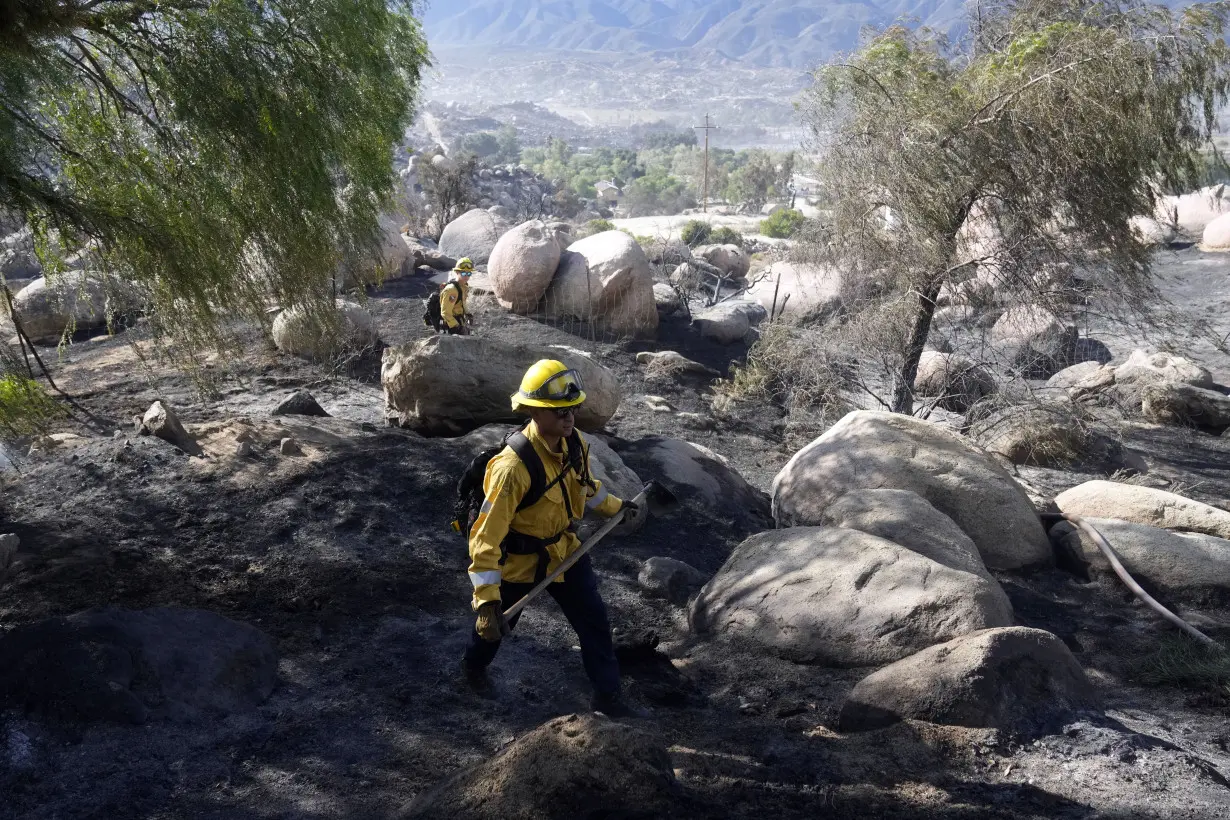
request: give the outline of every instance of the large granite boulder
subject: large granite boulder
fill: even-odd
[[[857,489],[910,489],[953,520],[975,542],[988,569],[1013,569],[1050,563],[1051,548],[1026,492],[998,462],[955,433],[921,419],[886,412],[858,411],[848,414],[832,428],[795,455],[773,480],[773,514],[779,526],[806,526],[826,523],[828,508],[845,493]]]
[[[683,502],[692,501],[715,513],[735,514],[739,517],[747,516],[769,522],[769,499],[765,494],[747,482],[725,457],[700,444],[659,436],[647,436],[636,441],[623,443],[619,451],[626,460],[640,465],[643,474],[652,476]]]
[[[34,280],[13,297],[13,305],[24,332],[35,342],[55,344],[63,334],[107,329],[109,323],[130,318],[141,310],[142,300],[134,286],[114,278],[84,271],[67,271],[49,280],[43,276]]]
[[[534,310],[547,290],[560,264],[561,240],[556,231],[540,220],[534,220],[513,228],[500,237],[491,254],[488,267],[489,276],[495,293],[501,304],[517,313],[526,314]]]
[[[786,262],[775,262],[766,269],[764,278],[748,290],[748,296],[761,304],[775,318],[780,316],[793,321],[826,321],[840,313],[844,304],[844,278],[840,273],[818,265]]]
[[[1084,483],[1059,494],[1055,499],[1055,504],[1061,512],[1089,517],[1110,518],[1171,530],[1206,534],[1230,540],[1230,512],[1219,508],[1159,489],[1105,480],[1096,480]]]
[[[751,259],[742,249],[735,245],[707,245],[696,248],[694,252],[695,256],[703,259],[729,277],[734,278],[745,278],[750,270]]]
[[[1155,423],[1191,426],[1218,432],[1230,428],[1230,397],[1218,391],[1175,382],[1148,385],[1141,391],[1141,411],[1145,419]]]
[[[373,351],[379,346],[380,342],[374,319],[368,311],[356,303],[337,298],[333,314],[310,311],[302,306],[292,307],[279,313],[273,322],[272,337],[275,345],[281,352],[311,360],[325,362],[339,357]]]
[[[1091,419],[1080,412],[1074,404],[1057,400],[1036,404],[1004,408],[974,422],[967,433],[986,451],[1004,458],[1015,465],[1062,468],[1077,464],[1088,465],[1112,472],[1137,464],[1119,442],[1115,441],[1095,427]]]
[[[1163,352],[1150,352],[1138,349],[1131,354],[1126,362],[1114,368],[1115,391],[1125,404],[1139,408],[1142,404],[1145,387],[1177,383],[1208,389],[1213,385],[1212,375],[1207,369],[1183,357]]]
[[[543,299],[543,306],[549,316],[599,322],[608,333],[623,337],[651,337],[656,334],[659,320],[652,271],[644,252],[633,238],[620,231],[606,231],[575,242],[562,254],[558,270]]]
[[[587,398],[576,414],[577,427],[588,432],[602,428],[619,407],[620,389],[614,374],[582,352],[567,348],[515,345],[487,336],[451,336],[443,335],[385,350],[380,374],[386,397],[386,416],[390,424],[412,429],[427,435],[460,435],[488,424],[519,421],[519,416],[511,410],[511,397],[519,387],[522,376],[531,365],[544,358],[557,358],[580,372]]]
[[[957,354],[925,350],[920,359],[914,383],[915,392],[920,396],[937,398],[937,406],[955,413],[966,413],[975,404],[996,391],[996,381],[988,370],[967,357]]]
[[[750,330],[758,326],[768,318],[767,310],[757,302],[742,299],[724,301],[700,313],[693,318],[693,325],[698,328],[702,336],[712,339],[721,344],[732,344],[745,340]]]
[[[913,491],[893,489],[850,490],[837,499],[825,512],[829,524],[842,528],[853,529],[888,540],[950,568],[992,579],[974,543],[952,520]]]
[[[928,648],[873,673],[861,681],[845,699],[838,722],[842,732],[877,729],[908,718],[943,725],[999,730],[1012,737],[1029,737],[1054,732],[1083,713],[1101,712],[1098,694],[1067,646],[1051,632],[1020,627],[1008,627],[977,632]]]
[[[1085,521],[1101,533],[1112,547],[1129,573],[1148,590],[1165,598],[1190,603],[1223,606],[1230,602],[1230,540],[1198,533],[1171,531],[1116,519],[1083,517]],[[1064,566],[1089,578],[1103,578],[1118,586],[1111,565],[1092,538],[1069,522],[1060,522],[1049,532]]]
[[[1019,306],[1006,311],[994,325],[991,332],[992,343],[1002,351],[1025,378],[1044,379],[1075,363],[1079,333],[1076,326],[1043,308],[1035,306]]]
[[[451,222],[445,227],[439,242],[439,251],[447,256],[457,259],[468,257],[477,265],[487,264],[500,238],[511,226],[509,222],[483,209],[472,209]]]
[[[855,530],[825,527],[798,527],[761,533],[743,542],[693,601],[688,615],[694,631],[746,643],[790,660],[841,667],[886,664],[940,642],[981,629],[1012,625],[1013,614],[996,582],[980,575],[953,569],[892,542]]]

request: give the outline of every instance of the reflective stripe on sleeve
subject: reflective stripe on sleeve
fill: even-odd
[[[484,515],[490,513],[494,505],[488,500],[484,500],[484,501],[480,508],[479,514]]]
[[[603,485],[595,495],[595,496],[586,501],[586,510],[594,510],[604,502],[608,498],[609,494],[605,486]]]
[[[486,585],[499,585],[502,580],[502,572],[499,570],[476,572],[470,572],[469,577],[472,583],[475,588]]]

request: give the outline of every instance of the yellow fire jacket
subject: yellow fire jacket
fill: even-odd
[[[466,311],[466,305],[469,295],[469,283],[461,279],[453,279],[442,289],[440,296],[441,316],[447,327],[454,328],[458,326]]]
[[[487,466],[484,479],[484,502],[469,535],[470,568],[469,576],[474,588],[472,606],[476,610],[484,603],[501,601],[500,585],[504,580],[513,583],[533,583],[538,565],[537,555],[504,554],[501,546],[510,530],[537,538],[549,538],[563,531],[563,537],[546,548],[550,559],[547,569],[548,574],[579,547],[581,542],[573,532],[567,531],[571,523],[564,501],[564,492],[577,520],[589,509],[605,517],[612,517],[623,507],[623,501],[610,493],[595,479],[592,486],[585,486],[573,470],[561,481],[550,488],[539,502],[519,512],[516,508],[530,487],[530,473],[513,450],[506,446]],[[567,463],[567,441],[563,442],[563,453],[552,452],[532,422],[523,430],[543,462],[547,485],[552,484]],[[589,465],[589,448],[582,438],[584,464]]]

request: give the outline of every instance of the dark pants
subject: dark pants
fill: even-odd
[[[583,663],[597,695],[612,696],[618,694],[620,687],[620,672],[614,649],[606,607],[597,589],[597,579],[587,554],[565,573],[563,582],[549,584],[548,590],[579,637]],[[472,627],[470,643],[465,654],[465,662],[473,668],[485,668],[493,661],[501,643],[484,641]],[[501,601],[505,611],[533,589],[533,583],[506,583],[501,584]],[[509,620],[509,627],[514,629],[520,617],[520,613]]]
[[[470,331],[467,325],[460,323],[454,327],[447,327],[446,325],[445,331],[447,335],[470,335]]]

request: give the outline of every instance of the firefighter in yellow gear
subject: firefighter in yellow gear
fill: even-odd
[[[469,280],[474,271],[472,260],[467,257],[459,260],[451,274],[448,282],[440,292],[441,317],[445,326],[445,333],[460,335],[470,335],[470,316],[467,311],[470,285]]]
[[[627,533],[643,522],[643,510],[609,493],[590,473],[588,444],[575,427],[575,411],[586,398],[579,374],[557,360],[541,360],[527,370],[518,392],[511,397],[514,411],[529,413],[531,420],[522,432],[544,467],[547,490],[537,502],[519,510],[532,481],[530,471],[511,444],[488,462],[483,483],[484,501],[469,535],[470,577],[473,588],[472,608],[477,612],[476,626],[462,664],[467,678],[476,689],[490,689],[485,670],[495,657],[502,639],[514,628],[520,615],[506,620],[503,613],[582,545],[573,530],[587,510],[609,518],[624,509],[626,518],[620,529]],[[547,588],[579,636],[583,664],[594,688],[593,708],[613,716],[641,715],[640,711],[620,697],[620,675],[607,614],[590,558],[587,554]]]

